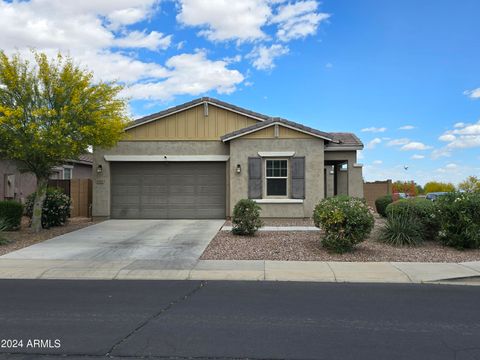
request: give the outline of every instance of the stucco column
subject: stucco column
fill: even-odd
[[[363,180],[362,169],[363,165],[349,162],[348,165],[348,192],[349,196],[357,197],[362,198],[364,197],[363,188]]]
[[[110,217],[110,166],[109,162],[105,161],[103,156],[105,152],[101,149],[94,151],[94,157],[92,173],[93,180],[92,195],[92,217]],[[101,167],[101,172],[96,171],[100,165]]]

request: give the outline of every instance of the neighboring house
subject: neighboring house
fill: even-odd
[[[31,173],[21,173],[15,161],[7,160],[0,160],[0,200],[13,199],[24,202],[27,196],[35,191],[37,181],[36,176]],[[52,171],[51,179],[77,179],[92,178],[92,165],[93,159],[91,154],[80,155],[78,160],[68,160],[61,166],[55,167]]]
[[[235,203],[242,198],[251,198],[262,206],[262,217],[311,217],[315,206],[323,197],[341,194],[363,197],[362,165],[357,164],[357,150],[363,149],[363,143],[352,133],[327,133],[293,122],[260,114],[211,98],[201,98],[137,120],[126,128],[125,138],[112,149],[94,149],[93,216],[124,219],[177,218],[223,218],[231,216]]]

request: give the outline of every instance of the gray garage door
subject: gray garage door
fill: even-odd
[[[125,219],[182,219],[225,218],[226,195],[225,162],[183,162],[175,163],[153,162],[112,162],[111,167],[111,217]]]

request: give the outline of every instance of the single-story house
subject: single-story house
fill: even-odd
[[[357,163],[357,151],[363,148],[362,142],[353,133],[337,133],[325,132],[277,117],[271,117],[211,98],[201,98],[136,120],[126,128],[124,139],[111,149],[94,148],[93,183],[93,216],[120,219],[224,218],[232,215],[234,205],[241,199],[249,197],[261,205],[263,217],[300,218],[311,218],[314,207],[322,198],[339,194],[363,197],[362,165]]]
[[[36,188],[37,180],[34,174],[26,172],[21,172],[16,162],[11,160],[0,160],[0,200],[16,200],[24,203],[27,196],[34,192]],[[68,160],[64,163],[52,169],[52,173],[50,179],[92,179],[92,168],[93,158],[92,154],[85,154],[74,160]]]

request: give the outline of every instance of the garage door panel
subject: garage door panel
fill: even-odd
[[[154,206],[159,205],[168,206],[168,198],[165,196],[141,196],[141,202],[144,207],[148,206],[149,205]]]
[[[143,218],[147,219],[170,218],[225,218],[225,198],[226,186],[225,163],[165,163],[161,162],[155,163],[134,163],[124,162],[111,164],[111,180],[112,186],[111,213],[113,218]]]

